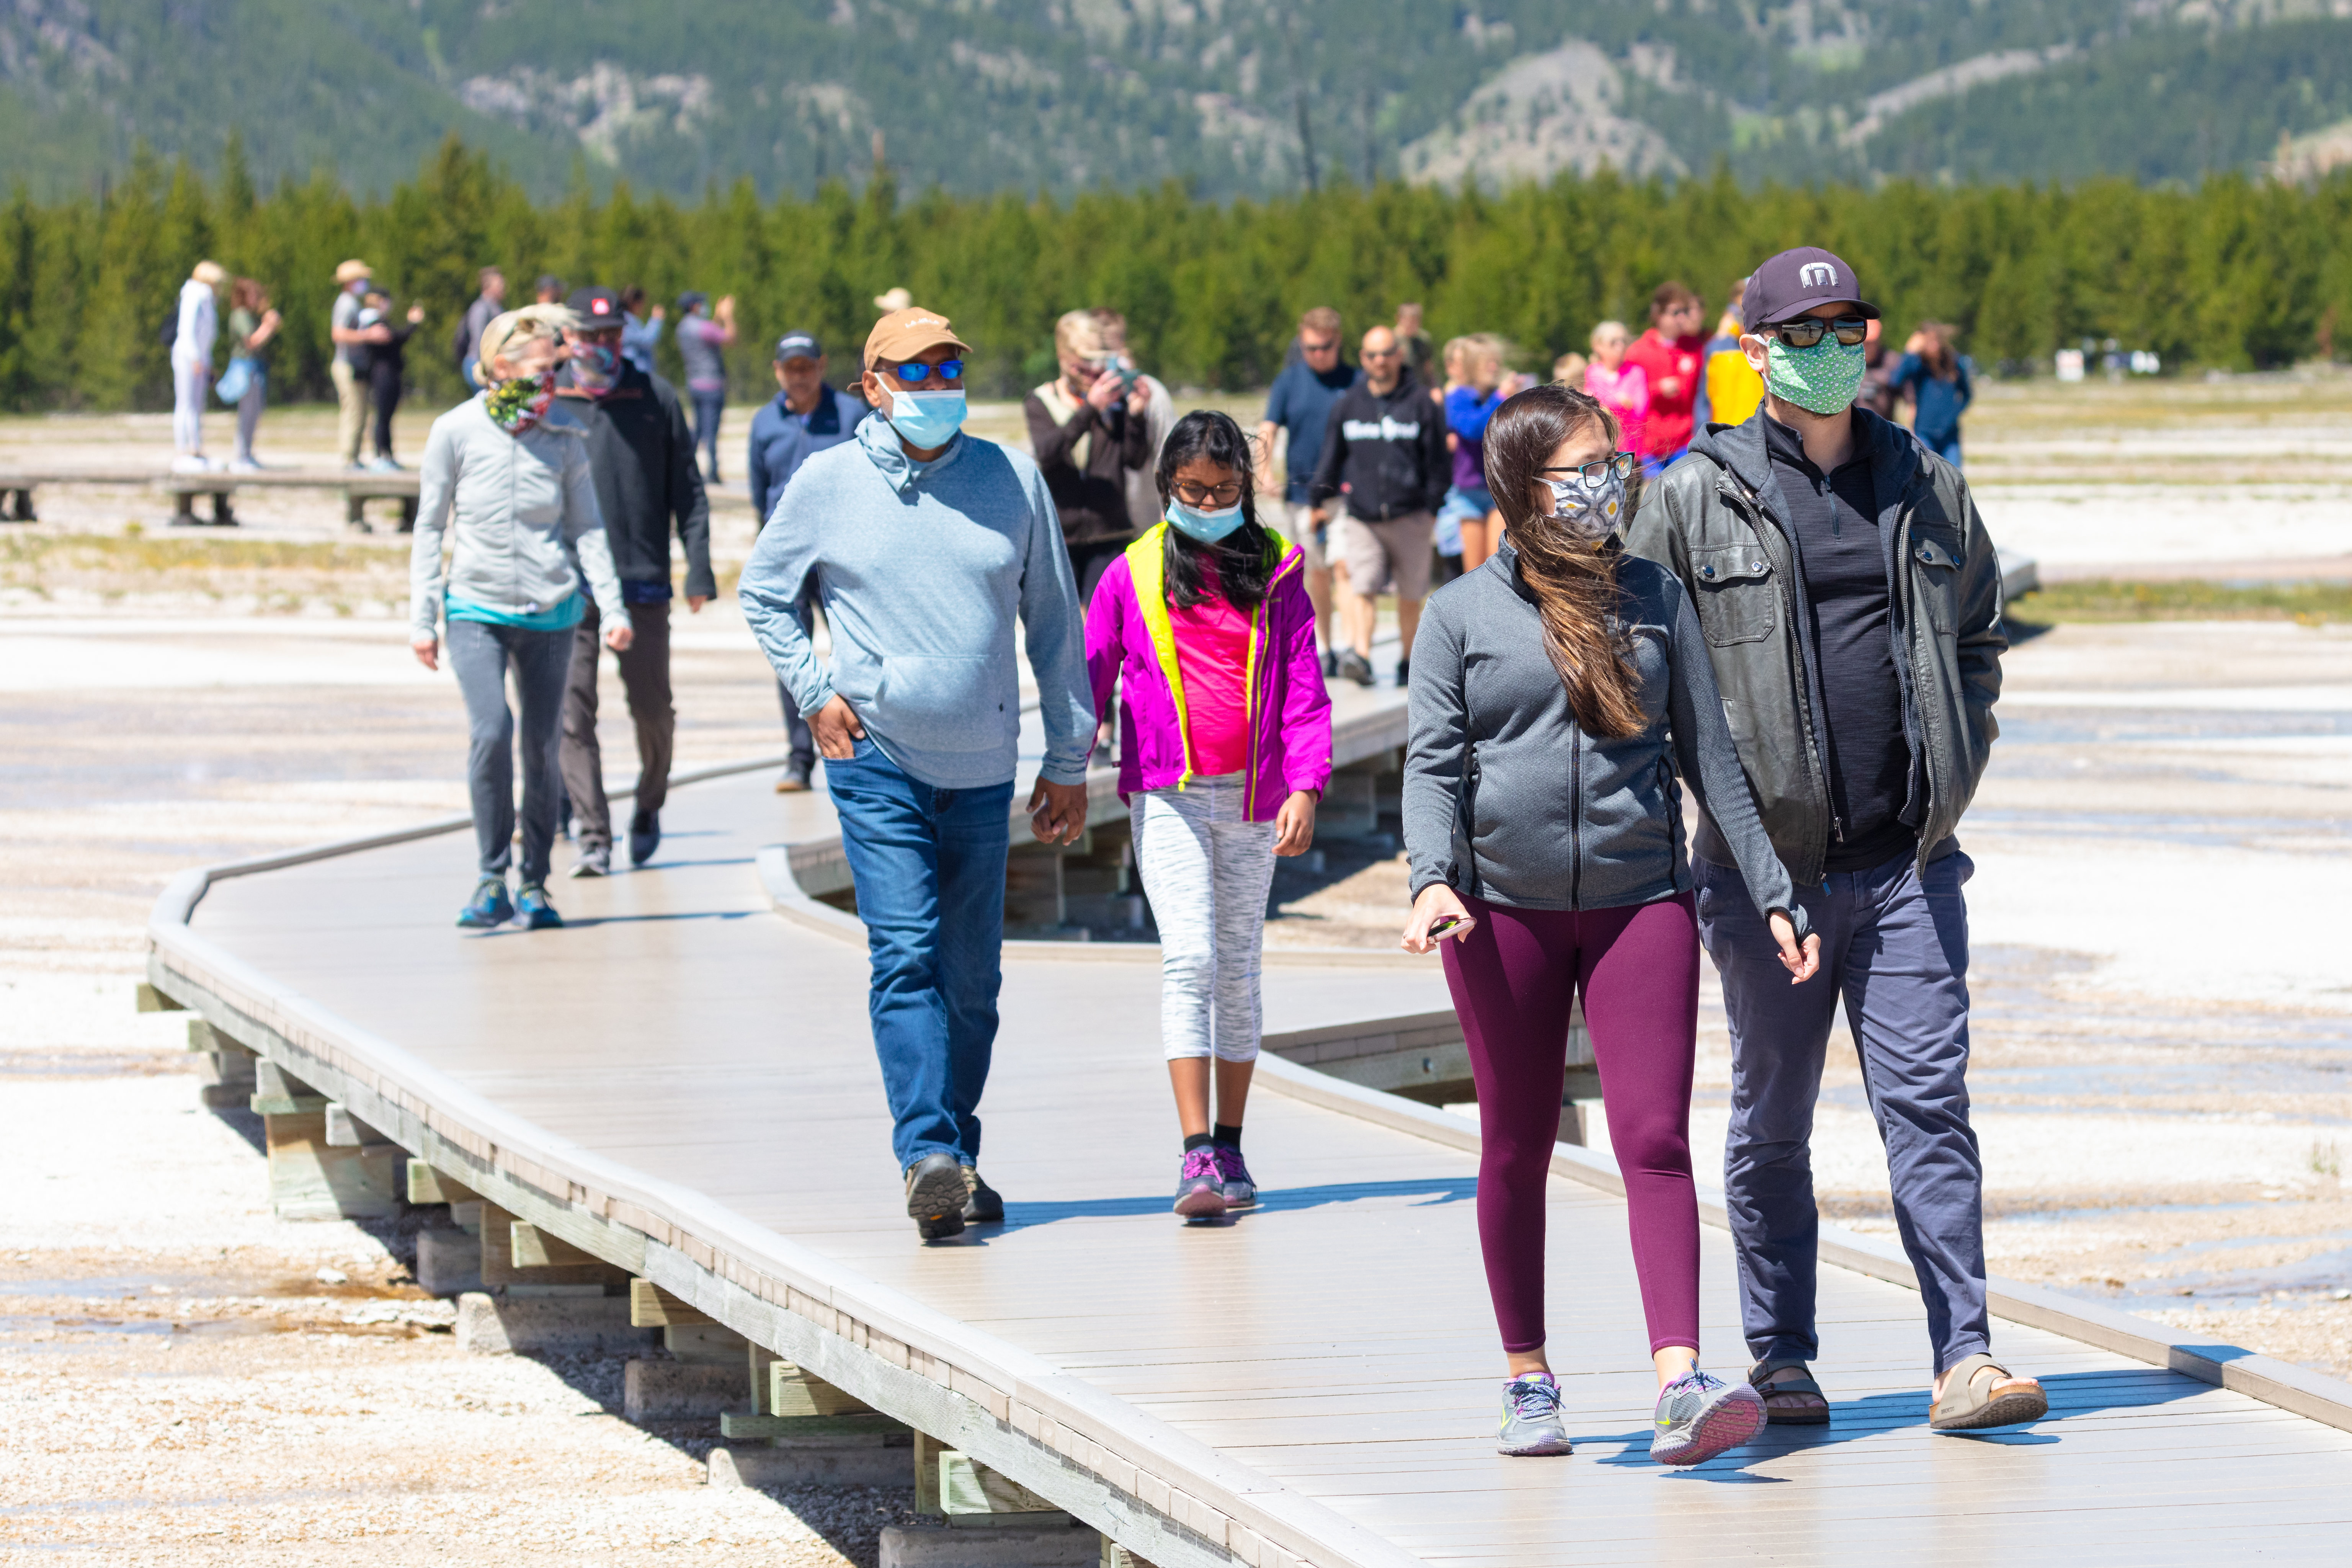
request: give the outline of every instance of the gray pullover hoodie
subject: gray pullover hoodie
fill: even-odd
[[[1537,603],[1516,570],[1517,554],[1507,542],[1486,564],[1432,595],[1413,648],[1402,812],[1412,896],[1437,881],[1499,906],[1556,910],[1611,909],[1654,901],[1691,889],[1675,763],[1727,842],[1759,910],[1788,912],[1801,939],[1810,929],[1788,876],[1763,831],[1724,717],[1697,619],[1677,578],[1651,561],[1624,555],[1618,560],[1619,613],[1648,727],[1626,740],[1601,740],[1581,731],[1548,653]]]
[[[1039,468],[1027,456],[961,434],[930,463],[915,464],[884,417],[860,424],[854,439],[810,456],[782,491],[742,571],[738,593],[747,622],[803,713],[814,714],[838,693],[852,705],[870,738],[908,774],[936,788],[975,788],[1004,783],[1016,774],[1021,708],[1013,624],[1023,626],[1047,743],[1040,774],[1055,784],[1083,784],[1097,723],[1084,662],[1083,620],[1055,508]],[[831,669],[819,663],[794,608],[812,593],[820,600],[833,637]]]
[[[489,418],[481,394],[436,418],[428,437],[420,476],[420,498],[412,549],[412,632],[421,637],[437,633],[445,593],[442,551],[444,530],[454,531],[455,546],[445,585],[446,596],[520,616],[551,610],[579,590],[583,574],[604,627],[630,625],[590,472],[584,429],[555,405],[540,423],[518,437]]]

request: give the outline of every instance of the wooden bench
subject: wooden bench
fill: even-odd
[[[344,498],[346,523],[362,531],[373,531],[363,514],[364,503],[375,500],[396,500],[400,504],[399,531],[412,531],[418,509],[419,479],[416,473],[298,469],[236,472],[184,473],[96,468],[0,470],[0,495],[6,498],[0,522],[36,522],[35,493],[43,485],[100,484],[144,486],[169,493],[175,503],[171,526],[237,526],[231,497],[244,489],[320,489],[337,491]],[[196,512],[198,497],[211,497],[208,517]]]

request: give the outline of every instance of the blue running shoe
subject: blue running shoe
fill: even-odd
[[[1231,1210],[1255,1207],[1258,1200],[1257,1189],[1239,1149],[1214,1144],[1212,1149],[1226,1208]]]
[[[518,894],[517,907],[520,922],[528,929],[561,928],[565,922],[550,900],[543,884],[526,884]]]
[[[483,877],[469,902],[462,909],[457,923],[461,929],[488,929],[501,926],[513,919],[516,911],[504,877]]]
[[[1761,1394],[1748,1383],[1727,1384],[1696,1368],[1661,1390],[1655,1407],[1651,1457],[1659,1462],[1675,1465],[1696,1465],[1754,1439],[1764,1428],[1768,1417]]]
[[[1202,1222],[1222,1217],[1228,1209],[1214,1150],[1205,1147],[1185,1152],[1180,1170],[1180,1177],[1173,1210],[1190,1222]]]
[[[1533,1373],[1514,1378],[1505,1385],[1497,1447],[1502,1455],[1519,1457],[1569,1455],[1573,1448],[1559,1412],[1559,1390],[1549,1373]]]

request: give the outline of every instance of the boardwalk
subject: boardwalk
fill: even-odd
[[[2051,1389],[2053,1418],[2032,1430],[1937,1438],[1925,1429],[1925,1335],[1915,1293],[1863,1271],[1824,1270],[1822,1376],[1835,1417],[1685,1473],[1646,1459],[1652,1384],[1620,1203],[1593,1180],[1555,1179],[1550,1207],[1550,1326],[1579,1452],[1570,1459],[1504,1460],[1491,1447],[1499,1357],[1477,1259],[1468,1124],[1270,1063],[1249,1117],[1251,1160],[1269,1194],[1262,1209],[1223,1228],[1184,1229],[1166,1213],[1176,1142],[1158,1046],[1156,968],[1134,956],[1026,943],[1010,954],[982,1166],[1008,1199],[1007,1225],[923,1248],[905,1217],[866,1022],[866,957],[809,911],[781,917],[760,874],[760,851],[830,832],[822,796],[776,797],[755,773],[684,786],[665,811],[667,859],[652,870],[561,889],[568,930],[464,939],[449,924],[470,878],[471,837],[450,832],[216,881],[179,925],[193,882],[165,898],[152,970],[160,987],[305,1072],[389,1134],[565,1237],[657,1282],[878,1406],[1012,1476],[1160,1565],[1668,1563],[1696,1561],[2208,1563],[2340,1557],[2352,1519],[2352,1432],[2047,1329],[1999,1324],[1996,1350]],[[1351,956],[1268,968],[1269,1031],[1424,1013],[1445,1005],[1434,963]],[[1706,1231],[1704,1332],[1717,1371],[1741,1369],[1728,1239]],[[2342,1387],[2247,1357],[2252,1384],[2310,1408]],[[1348,696],[1339,720],[1365,749],[1394,721],[1394,696]],[[2095,1337],[2164,1332],[2084,1307],[2079,1331]]]

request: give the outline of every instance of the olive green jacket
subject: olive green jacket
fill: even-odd
[[[1834,818],[1819,724],[1825,705],[1799,548],[1769,461],[1760,410],[1738,426],[1710,426],[1694,439],[1688,455],[1651,483],[1624,535],[1627,549],[1662,563],[1680,577],[1696,606],[1731,733],[1773,846],[1801,888],[1820,885],[1826,856],[1843,826]],[[1891,591],[1889,622],[1913,765],[1903,820],[1917,832],[1920,868],[1958,847],[1955,831],[1980,781],[1994,738],[2005,636],[1998,557],[1960,471],[1924,448],[1908,431],[1863,409],[1855,412],[1870,458]],[[1734,863],[1711,823],[1703,823],[1695,849],[1712,862]]]

